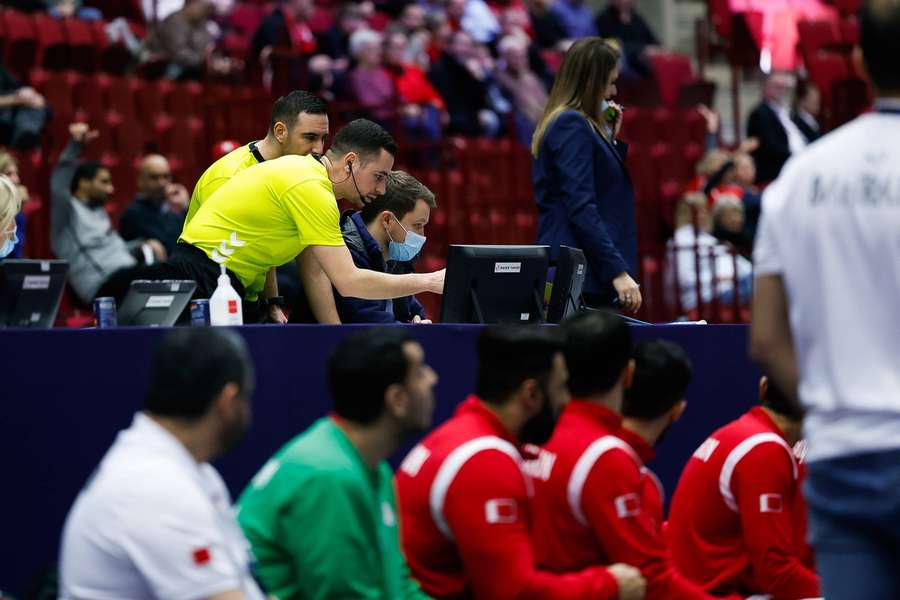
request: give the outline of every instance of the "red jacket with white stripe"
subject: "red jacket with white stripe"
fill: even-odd
[[[800,491],[797,462],[780,429],[761,407],[756,407],[738,419],[713,433],[695,452],[683,472],[672,500],[667,532],[673,557],[680,571],[709,590],[718,593],[769,594],[776,600],[791,600],[821,596],[818,576],[803,564],[796,529],[795,518]]]
[[[623,562],[640,568],[647,581],[647,600],[711,599],[708,594],[678,573],[670,560],[662,532],[663,507],[661,486],[656,478],[644,465],[643,460],[652,458],[654,451],[642,438],[621,428],[621,418],[609,409],[589,401],[573,399],[566,407],[552,437],[534,461],[529,461],[525,469],[533,478],[535,486],[534,517],[534,542],[539,566],[555,571],[567,571],[597,565]]]
[[[478,398],[470,396],[457,410],[454,416],[430,434],[408,454],[396,475],[400,514],[401,542],[411,571],[426,593],[436,598],[533,599],[614,599],[618,597],[618,585],[606,568],[596,567],[566,574],[554,574],[536,569],[529,533],[530,521],[529,495],[530,484],[521,468],[522,459],[515,439]]]

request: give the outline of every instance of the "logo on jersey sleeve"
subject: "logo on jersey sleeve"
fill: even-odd
[[[516,499],[506,498],[500,499],[490,499],[485,504],[485,519],[488,524],[509,524],[517,522],[518,516],[517,504]]]
[[[784,504],[783,497],[781,494],[773,493],[760,494],[759,503],[761,513],[779,513],[783,512]]]
[[[400,466],[400,470],[411,477],[415,477],[418,473],[422,466],[430,456],[431,452],[424,446],[418,445],[412,449]]]
[[[235,249],[246,245],[246,241],[238,239],[237,235],[237,231],[232,231],[230,235],[229,239],[221,241],[220,245],[216,248],[214,248],[211,256],[212,260],[218,264],[224,264],[233,253],[234,253]]]
[[[641,511],[640,498],[637,493],[629,493],[616,497],[614,500],[614,504],[618,518],[623,519],[639,515]]]
[[[523,471],[530,477],[542,481],[548,481],[552,473],[553,468],[557,458],[556,454],[543,449],[537,449],[534,459],[525,461],[522,466]]]
[[[211,560],[211,553],[208,547],[204,547],[202,548],[198,548],[193,551],[192,556],[194,564],[198,566],[203,566],[208,564]]]

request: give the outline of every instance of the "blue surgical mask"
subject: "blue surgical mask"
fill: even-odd
[[[406,230],[394,215],[394,218],[406,232],[406,236],[404,242],[397,242],[391,239],[389,243],[389,259],[394,261],[405,262],[410,261],[418,255],[426,241],[426,237],[410,231]],[[389,239],[391,237],[388,230]]]
[[[0,249],[0,259],[4,258],[11,254],[14,248],[19,241],[18,236],[14,233],[12,239],[7,239],[4,243]]]

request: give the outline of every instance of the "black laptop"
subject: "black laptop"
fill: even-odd
[[[68,264],[65,260],[56,260],[7,259],[0,262],[0,327],[51,328],[56,318],[65,286]]]

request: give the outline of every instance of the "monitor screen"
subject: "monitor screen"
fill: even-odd
[[[6,259],[0,263],[0,327],[24,327],[49,328],[53,326],[60,304],[65,285],[68,268],[67,260],[42,260]]]
[[[582,293],[586,271],[586,259],[582,250],[562,245],[560,249],[547,314],[547,321],[554,323],[559,323],[569,316],[579,311],[583,306]]]
[[[448,323],[544,323],[543,298],[548,266],[548,246],[494,246],[450,245],[440,321]]]
[[[196,289],[196,282],[189,280],[167,280],[161,281],[135,280],[131,284],[121,307],[118,311],[118,325],[123,326],[173,326],[182,314]]]

